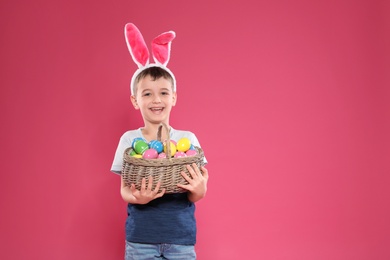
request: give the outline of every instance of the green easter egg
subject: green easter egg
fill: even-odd
[[[141,140],[137,141],[134,145],[134,149],[137,154],[141,154],[142,156],[143,152],[145,152],[148,148],[149,150],[149,145],[144,141]]]

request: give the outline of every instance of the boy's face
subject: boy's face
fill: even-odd
[[[131,100],[133,105],[135,109],[139,109],[145,122],[149,122],[151,123],[158,124],[162,122],[169,124],[169,116],[172,108],[176,103],[176,92],[173,92],[172,87],[172,82],[162,77],[153,81],[149,75],[144,78],[140,80],[136,86],[136,91],[134,96],[131,96]]]

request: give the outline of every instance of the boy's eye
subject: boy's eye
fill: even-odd
[[[162,95],[169,95],[169,92],[161,92]]]
[[[146,93],[148,92],[144,93],[143,92],[143,96],[150,96],[152,94],[150,93]]]

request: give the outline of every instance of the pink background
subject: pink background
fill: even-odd
[[[390,35],[390,1],[357,0],[353,1],[164,1],[108,1],[96,0],[38,1],[4,0],[0,2],[1,50],[0,91],[1,96],[0,259],[123,259],[126,206],[119,195],[119,177],[109,172],[116,147],[122,132],[141,126],[140,112],[133,110],[129,100],[129,81],[135,68],[124,42],[123,25],[133,21],[141,30],[149,45],[153,37],[166,30],[176,30],[177,36],[173,43],[170,65],[178,80],[178,103],[172,114],[171,125],[178,129],[187,129],[196,133],[206,153],[210,178],[208,196],[197,204],[198,234],[197,253],[200,260],[229,259],[353,260],[390,259],[390,136]]]

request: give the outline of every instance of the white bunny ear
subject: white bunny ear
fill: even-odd
[[[125,25],[125,29],[124,31],[127,45],[131,55],[134,61],[138,66],[139,68],[144,67],[149,63],[149,52],[142,35],[138,28],[133,24],[129,23]]]
[[[152,42],[152,52],[153,58],[155,62],[164,66],[166,66],[169,61],[170,57],[171,42],[172,42],[176,35],[174,31],[170,31],[161,34],[155,38]]]

